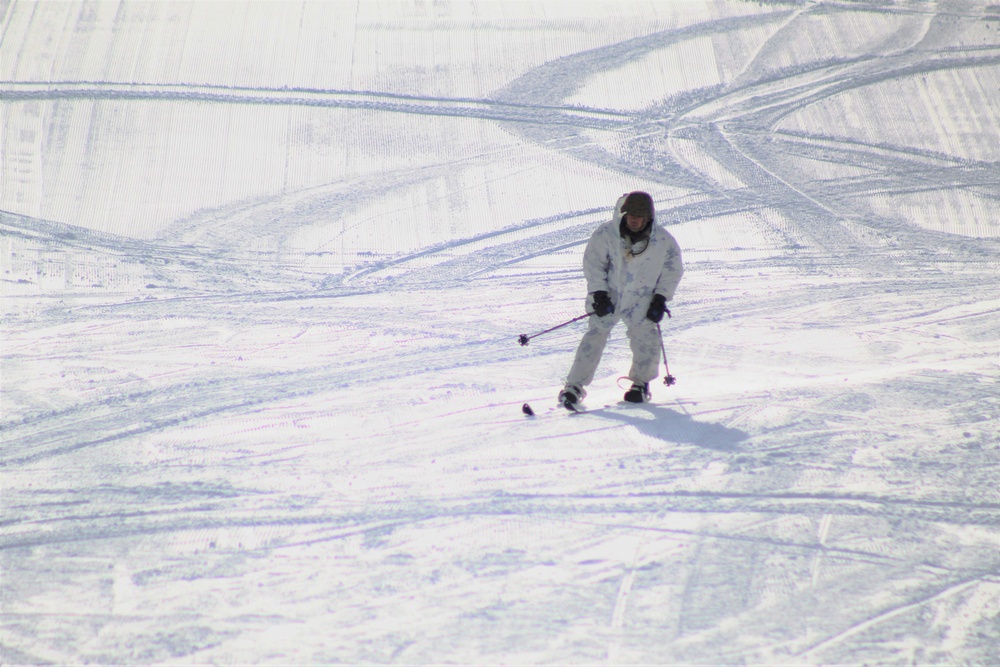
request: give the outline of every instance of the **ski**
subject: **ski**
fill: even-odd
[[[612,404],[606,404],[602,406],[591,409],[587,408],[580,403],[572,404],[567,404],[563,402],[557,402],[556,406],[549,407],[538,413],[527,403],[524,403],[521,408],[522,413],[529,418],[544,418],[555,413],[564,412],[571,416],[578,414],[586,414],[590,412],[599,412],[614,407]]]
[[[541,414],[537,414],[531,406],[527,403],[523,403],[521,410],[528,417],[540,417],[555,411],[561,411],[560,407],[571,414],[577,414],[586,412],[586,409],[579,405],[580,404],[575,405],[562,402],[558,402],[557,405],[546,409]]]

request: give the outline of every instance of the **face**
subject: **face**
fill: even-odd
[[[627,213],[625,217],[626,224],[629,230],[633,232],[638,232],[642,230],[649,219],[644,216],[638,216]]]

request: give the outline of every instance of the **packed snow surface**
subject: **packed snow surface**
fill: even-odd
[[[821,1],[43,2],[0,0],[0,240],[2,331],[0,661],[4,664],[1000,664],[1000,6],[984,2]],[[654,381],[652,404],[623,405],[617,381],[630,364],[623,328],[615,332],[581,415],[554,407],[584,321],[519,344],[519,340],[583,313],[582,247],[623,191],[650,191],[663,223],[681,244],[687,270],[663,329],[673,387]]]

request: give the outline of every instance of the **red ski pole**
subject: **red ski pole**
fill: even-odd
[[[670,374],[663,338],[662,330],[658,321],[657,323],[657,327],[660,337],[661,347],[666,375],[664,379],[664,384],[668,386],[675,384],[676,378]]]
[[[586,313],[568,321],[532,335],[522,334],[519,337],[519,344],[525,347],[531,339],[542,335],[566,326],[572,323],[588,317],[592,314],[590,313]]]

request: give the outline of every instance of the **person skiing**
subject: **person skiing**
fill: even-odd
[[[588,320],[589,326],[579,345],[564,388],[559,395],[559,402],[570,410],[586,396],[586,386],[592,382],[611,331],[619,321],[625,321],[632,354],[632,365],[628,375],[633,384],[623,397],[628,402],[641,403],[650,400],[649,382],[657,376],[660,359],[661,344],[658,325],[667,311],[666,303],[672,299],[683,273],[681,251],[674,237],[655,222],[655,208],[651,197],[647,192],[635,191],[621,196],[616,203],[612,220],[600,225],[591,236],[584,252],[583,267],[588,290],[587,310],[592,313]]]

